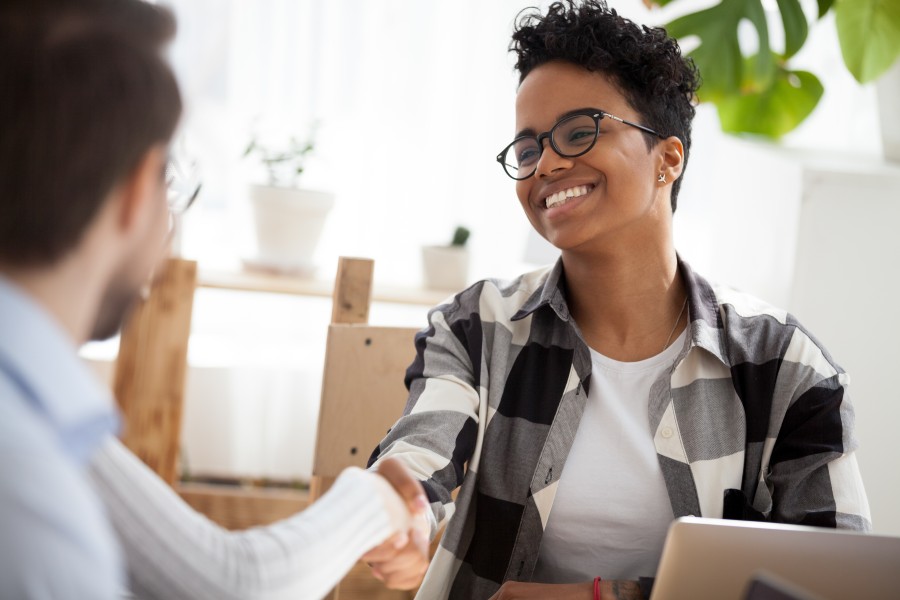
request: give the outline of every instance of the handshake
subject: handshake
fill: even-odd
[[[394,534],[384,542],[368,551],[362,558],[370,567],[374,576],[383,582],[388,588],[405,590],[414,588],[420,584],[428,567],[431,526],[430,506],[421,484],[398,459],[388,458],[378,462],[376,482],[379,497],[388,514]]]

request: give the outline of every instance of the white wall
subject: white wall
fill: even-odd
[[[840,165],[813,165],[802,168],[803,191],[794,285],[790,307],[827,347],[851,377],[850,395],[856,409],[860,467],[870,500],[875,531],[900,535],[900,452],[897,443],[897,425],[900,421],[900,387],[896,384],[900,369],[900,235],[896,232],[900,218],[900,165],[857,164],[846,162]]]

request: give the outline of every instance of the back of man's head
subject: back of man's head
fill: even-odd
[[[4,0],[0,13],[0,175],[0,263],[29,268],[50,265],[75,247],[115,187],[125,180],[152,146],[168,143],[180,118],[181,100],[174,76],[159,54],[162,46],[174,33],[174,19],[168,11],[138,0]]]

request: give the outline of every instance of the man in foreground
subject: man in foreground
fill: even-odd
[[[306,513],[235,539],[195,513],[113,439],[120,423],[110,393],[96,382],[76,354],[81,343],[113,335],[167,253],[174,217],[181,207],[167,190],[168,146],[180,118],[181,100],[175,78],[158,51],[175,30],[169,12],[138,0],[10,0],[0,10],[0,262],[0,598],[118,598],[126,586],[126,570],[150,596],[225,598],[210,584],[241,580],[246,586],[229,589],[229,596],[280,597],[302,590],[311,597],[324,595],[364,551],[409,528],[410,515],[426,505],[419,483],[397,463],[375,475],[358,470],[340,478],[332,490]],[[191,531],[199,546],[184,550],[150,544],[138,526],[155,515],[156,540],[172,542],[166,531]],[[121,548],[137,548],[145,554],[127,564]],[[406,544],[406,532],[396,542]]]

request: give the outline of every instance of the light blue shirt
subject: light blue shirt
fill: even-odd
[[[117,598],[125,586],[124,568],[116,538],[86,474],[87,462],[102,440],[117,429],[118,419],[110,393],[99,383],[78,356],[76,346],[50,314],[10,281],[0,276],[0,599],[98,599]]]

